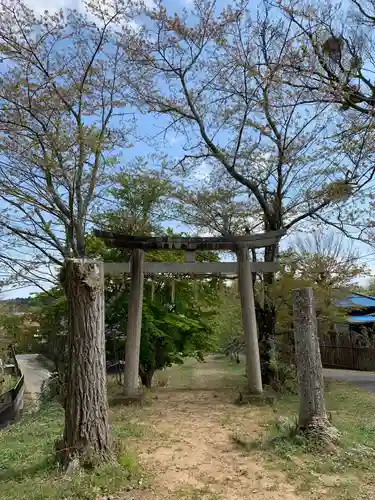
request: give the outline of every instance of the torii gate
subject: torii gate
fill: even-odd
[[[249,257],[249,249],[263,248],[275,244],[285,234],[284,230],[272,231],[265,233],[242,236],[206,237],[167,237],[131,236],[114,232],[96,230],[95,235],[103,240],[108,247],[132,249],[131,262],[121,263],[104,263],[104,273],[113,275],[130,274],[131,278],[127,330],[124,379],[124,391],[126,396],[132,397],[138,392],[139,357],[141,333],[143,291],[144,274],[188,274],[196,276],[216,276],[220,275],[233,276],[238,275],[240,292],[245,345],[247,376],[249,392],[253,394],[261,394],[263,390],[262,386],[257,326],[253,291],[252,272],[263,273],[276,272],[280,265],[276,262],[250,262]],[[185,263],[167,262],[145,262],[144,255],[145,251],[157,249],[162,250],[185,250]],[[229,250],[235,252],[237,256],[237,262],[207,262],[201,263],[195,262],[195,250]]]

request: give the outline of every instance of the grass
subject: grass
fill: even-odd
[[[285,472],[289,480],[297,485],[297,490],[316,498],[320,498],[320,490],[328,491],[328,498],[347,500],[359,500],[363,498],[372,498],[373,477],[375,472],[375,397],[347,383],[330,381],[325,392],[326,403],[332,419],[332,424],[340,431],[341,439],[337,446],[323,446],[300,435],[297,429],[298,400],[297,396],[286,396],[278,401],[272,411],[265,410],[263,429],[263,435],[256,440],[246,437],[246,433],[233,435],[233,441],[249,453],[261,455],[266,461],[270,469],[280,469]]]
[[[19,378],[9,374],[5,374],[0,376],[0,378],[4,381],[0,383],[0,395],[6,392],[16,386],[16,385],[19,380]]]
[[[225,390],[232,389],[234,390],[242,388],[246,385],[245,368],[243,363],[228,362],[227,358],[219,356],[215,357],[208,357],[205,362],[199,362],[191,358],[185,360],[184,364],[180,365],[175,365],[162,372],[155,374],[156,379],[155,384],[156,387],[163,387],[164,385],[158,383],[158,377],[162,377],[163,380],[168,379],[169,383],[165,387],[175,390],[182,390],[186,391],[195,390]]]
[[[140,430],[126,422],[118,415],[113,424],[113,435],[122,438],[122,443],[118,457],[118,464],[111,464],[100,467],[94,471],[82,472],[69,477],[63,476],[56,467],[53,455],[54,443],[57,438],[61,437],[63,425],[63,411],[58,405],[52,405],[37,412],[26,416],[18,424],[14,424],[4,431],[0,432],[0,498],[10,500],[91,500],[127,487],[140,480],[141,476],[136,458],[126,447],[126,442],[124,438],[140,434]]]
[[[200,362],[192,358],[186,358],[183,364],[173,366],[155,373],[152,384],[153,390],[167,390],[180,391],[224,390],[242,388],[246,385],[245,370],[243,363],[230,362],[224,357],[219,356],[215,357],[210,357],[204,362]],[[118,384],[116,375],[108,375],[108,391],[111,396],[122,393],[122,387]]]

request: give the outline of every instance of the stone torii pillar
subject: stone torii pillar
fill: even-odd
[[[262,385],[261,370],[258,341],[258,333],[255,307],[253,289],[251,265],[249,258],[249,249],[241,247],[237,250],[239,286],[241,303],[243,328],[244,332],[247,377],[248,383],[248,389],[251,394],[262,394],[263,390]]]
[[[138,391],[139,362],[141,335],[142,315],[143,292],[144,286],[144,251],[141,249],[134,249],[132,252],[131,269],[131,283],[128,310],[127,333],[125,358],[124,373],[124,393],[126,397],[132,397],[136,395]]]

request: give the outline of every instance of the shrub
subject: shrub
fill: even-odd
[[[41,387],[41,391],[39,395],[39,402],[41,406],[48,404],[53,401],[58,401],[62,406],[64,402],[64,385],[58,373],[54,371],[48,379],[44,380]]]
[[[297,378],[296,367],[294,363],[287,364],[276,357],[272,362],[271,367],[273,374],[273,378],[270,384],[271,388],[276,392],[283,394],[298,394]]]

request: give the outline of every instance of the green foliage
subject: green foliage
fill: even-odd
[[[202,360],[204,353],[214,350],[216,343],[216,335],[210,323],[210,319],[215,311],[204,309],[205,304],[208,308],[212,303],[212,296],[216,293],[211,289],[212,285],[201,285],[198,302],[195,298],[192,281],[185,280],[179,280],[175,282],[176,290],[176,300],[174,304],[170,303],[170,289],[165,282],[158,283],[153,298],[151,294],[151,284],[146,282],[143,305],[142,329],[140,355],[141,377],[143,372],[152,375],[155,371],[175,363],[181,363],[184,357],[191,356]],[[121,359],[124,351],[126,324],[128,305],[128,290],[120,291],[116,290],[113,301],[109,293],[106,311],[106,322],[108,331],[112,332],[107,342],[107,356],[113,359]]]
[[[108,191],[108,195],[115,200],[115,206],[98,215],[95,220],[100,227],[121,229],[122,233],[137,235],[146,235],[156,231],[162,231],[161,223],[167,218],[167,209],[172,191],[172,186],[170,181],[163,171],[157,171],[151,170],[143,158],[138,157],[134,164],[121,169],[118,173],[112,175],[111,180],[114,185]]]
[[[5,374],[1,374],[0,372],[0,395],[6,392],[15,387],[19,380],[19,378],[15,377],[16,376]]]
[[[64,405],[64,388],[63,383],[61,379],[61,374],[57,372],[51,374],[49,378],[43,381],[41,388],[39,396],[39,407],[41,408],[50,405],[52,401],[56,401],[63,405]]]
[[[334,306],[336,300],[343,298],[349,293],[352,288],[354,279],[364,275],[367,271],[366,266],[360,262],[359,256],[348,245],[342,238],[334,233],[322,232],[318,231],[307,236],[302,240],[298,240],[286,251],[282,253],[280,259],[284,266],[273,286],[271,297],[277,310],[277,328],[280,335],[291,330],[293,317],[292,304],[292,289],[302,287],[313,287],[316,304],[316,310],[320,336],[332,329],[333,324],[346,321],[346,311]]]
[[[16,345],[17,339],[22,331],[21,325],[20,318],[15,316],[11,316],[5,313],[0,314],[0,359],[7,354],[8,348],[11,343]]]
[[[371,277],[366,287],[359,289],[359,292],[372,296],[374,296],[375,294],[375,278],[373,277]]]
[[[227,355],[236,356],[241,352],[243,352],[243,331],[240,299],[237,289],[237,283],[231,283],[231,284],[223,287],[218,298],[219,302],[216,313],[211,319],[211,323],[212,327],[215,331],[218,338],[218,348]]]
[[[277,355],[273,358],[271,363],[272,365],[271,367],[275,375],[271,382],[271,388],[278,393],[287,394],[295,394],[298,392],[296,367],[293,359],[290,363],[288,363],[283,361],[279,352]]]
[[[47,293],[45,292],[35,294],[31,300],[29,318],[35,326],[32,328],[37,336],[37,349],[39,353],[45,356],[53,362],[55,370],[61,374],[64,370],[66,355],[67,327],[67,317],[66,300],[63,291],[60,287],[56,287]]]
[[[27,310],[23,310],[22,305],[19,309],[17,304],[11,305],[7,302],[0,314],[0,357],[7,351],[9,344],[13,345],[17,353],[30,352],[34,346],[34,331],[30,326]]]

